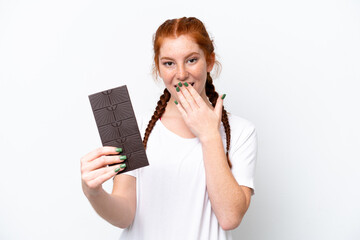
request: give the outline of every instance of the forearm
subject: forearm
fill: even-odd
[[[243,191],[232,174],[232,173],[228,164],[220,134],[221,133],[213,135],[213,136],[202,141],[202,145],[204,164],[205,168],[207,189],[213,210],[219,222],[223,229],[228,230],[236,228],[240,223],[244,215],[247,210],[246,197]]]
[[[130,205],[126,198],[120,197],[122,196],[111,195],[101,188],[99,192],[95,194],[85,194],[92,206],[99,215],[104,219],[113,225],[122,228],[127,228],[131,223],[133,221],[132,216],[134,216],[131,211]]]

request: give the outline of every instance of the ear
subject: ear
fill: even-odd
[[[215,54],[214,52],[210,55],[210,59],[208,63],[207,64],[207,72],[211,72],[214,66],[215,62]]]

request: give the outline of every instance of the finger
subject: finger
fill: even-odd
[[[224,95],[221,95],[221,97],[219,96],[216,103],[214,110],[214,111],[220,118],[221,120],[223,105],[223,99],[225,98],[226,94],[222,94]]]
[[[190,106],[188,102],[185,98],[182,92],[179,87],[176,87],[177,95],[179,102],[182,106],[186,113],[190,112],[192,111],[192,107]]]
[[[194,110],[195,110],[199,108],[199,106],[196,102],[193,95],[192,95],[188,89],[188,87],[186,87],[186,85],[180,87],[181,92],[182,92],[185,99],[191,107],[193,111]],[[180,86],[180,83],[179,84]]]
[[[204,101],[200,95],[191,84],[187,84],[187,87],[185,84],[185,86],[188,91],[192,96],[193,97],[193,101],[196,103],[199,108],[207,107],[206,103]]]
[[[102,175],[106,174],[110,172],[114,172],[119,168],[120,168],[116,173],[124,169],[126,167],[121,168],[120,166],[123,164],[118,164],[113,166],[107,167],[103,167],[92,171],[85,174],[83,174],[83,178],[86,182],[90,182],[95,179]]]
[[[185,120],[187,118],[187,114],[183,107],[182,108],[181,104],[179,104],[176,100],[174,101],[183,118]]]
[[[100,174],[93,179],[94,180],[89,181],[88,185],[91,186],[97,186],[101,185],[106,181],[113,177],[114,176],[120,171],[124,170],[126,168],[121,168],[120,165],[116,165],[118,166],[114,166],[106,169],[111,169],[106,171],[105,171]],[[119,169],[116,173],[115,169],[116,170]]]
[[[113,156],[102,156],[90,162],[84,166],[83,170],[84,172],[88,171],[92,171],[99,168],[104,167],[108,165],[122,162],[127,159],[125,155],[115,155]]]
[[[100,147],[90,152],[80,159],[82,163],[87,162],[94,161],[92,160],[96,159],[101,156],[106,155],[117,154],[120,152],[122,152],[122,150],[123,149],[114,147],[107,146],[103,147]]]

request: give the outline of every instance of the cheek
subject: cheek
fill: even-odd
[[[169,77],[170,79],[172,74],[170,70],[166,69],[160,68],[159,74],[161,78],[165,81],[169,79]]]
[[[197,71],[196,74],[196,78],[200,80],[206,80],[207,76],[207,72],[206,69],[201,69]]]
[[[206,79],[207,71],[206,64],[203,63],[197,67],[196,70],[196,75],[201,78],[204,78],[204,75]]]

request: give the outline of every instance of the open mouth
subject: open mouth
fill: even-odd
[[[193,87],[194,86],[194,82],[190,82],[189,85],[190,83]],[[174,85],[174,87],[177,87],[179,85]]]

